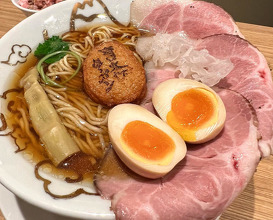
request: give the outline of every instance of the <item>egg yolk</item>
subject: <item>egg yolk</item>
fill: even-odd
[[[216,112],[217,101],[213,93],[207,90],[200,88],[194,88],[178,93],[172,100],[171,107],[171,111],[167,115],[167,122],[172,128],[178,132],[185,141],[192,141],[196,140],[196,131],[203,128],[211,126],[217,122],[217,116]]]
[[[136,120],[128,123],[123,130],[121,136],[121,140],[124,142],[123,147],[126,152],[134,158],[146,163],[153,164],[157,164],[166,165],[170,163],[174,153],[175,147],[174,141],[169,137],[166,133],[159,129],[146,122]]]

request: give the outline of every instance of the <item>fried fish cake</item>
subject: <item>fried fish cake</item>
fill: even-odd
[[[84,85],[84,89],[91,99],[98,103],[111,107],[112,106],[123,103],[136,102],[141,99],[146,91],[146,84],[145,71],[142,65],[134,55],[133,52],[121,43],[116,41],[110,41],[101,44],[92,49],[85,60],[83,65]]]

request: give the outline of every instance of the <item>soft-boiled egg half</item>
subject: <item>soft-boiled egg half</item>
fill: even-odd
[[[216,137],[223,128],[226,117],[226,112],[225,107],[221,99],[215,91],[203,84],[193,80],[175,78],[177,79],[171,79],[163,82],[157,86],[153,94],[152,101],[155,108],[160,117],[171,126],[174,130],[178,132],[185,141],[191,143],[203,143]]]
[[[177,132],[176,132],[158,117],[142,107],[134,104],[120,104],[112,109],[109,114],[108,121],[108,128],[111,142],[115,151],[122,161],[133,171],[142,176],[149,178],[158,178],[163,176],[171,170],[172,170],[175,165],[185,157],[186,151],[186,146],[184,141]]]

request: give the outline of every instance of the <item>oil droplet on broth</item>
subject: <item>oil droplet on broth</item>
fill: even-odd
[[[66,177],[63,175],[58,175],[58,178],[63,179]]]
[[[23,155],[26,160],[30,162],[33,162],[33,153],[29,152],[24,152],[24,154]]]
[[[46,173],[51,173],[52,172],[52,168],[50,166],[46,166],[42,168],[42,171]]]

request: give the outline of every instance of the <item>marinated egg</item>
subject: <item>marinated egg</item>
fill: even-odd
[[[191,143],[203,143],[216,137],[223,128],[226,117],[226,112],[225,107],[221,99],[216,92],[209,87],[196,81],[187,79],[171,79],[166,81],[165,81],[155,88],[152,100],[153,104],[157,112],[163,121],[167,122],[174,130],[178,132],[185,141]]]
[[[186,151],[186,147],[185,143],[178,133],[176,132],[168,125],[159,118],[147,110],[140,106],[132,104],[122,104],[115,107],[110,111],[108,119],[108,128],[111,142],[115,151],[122,161],[133,171],[142,176],[149,178],[158,178],[163,176],[171,170],[172,170],[175,165],[185,157]]]

